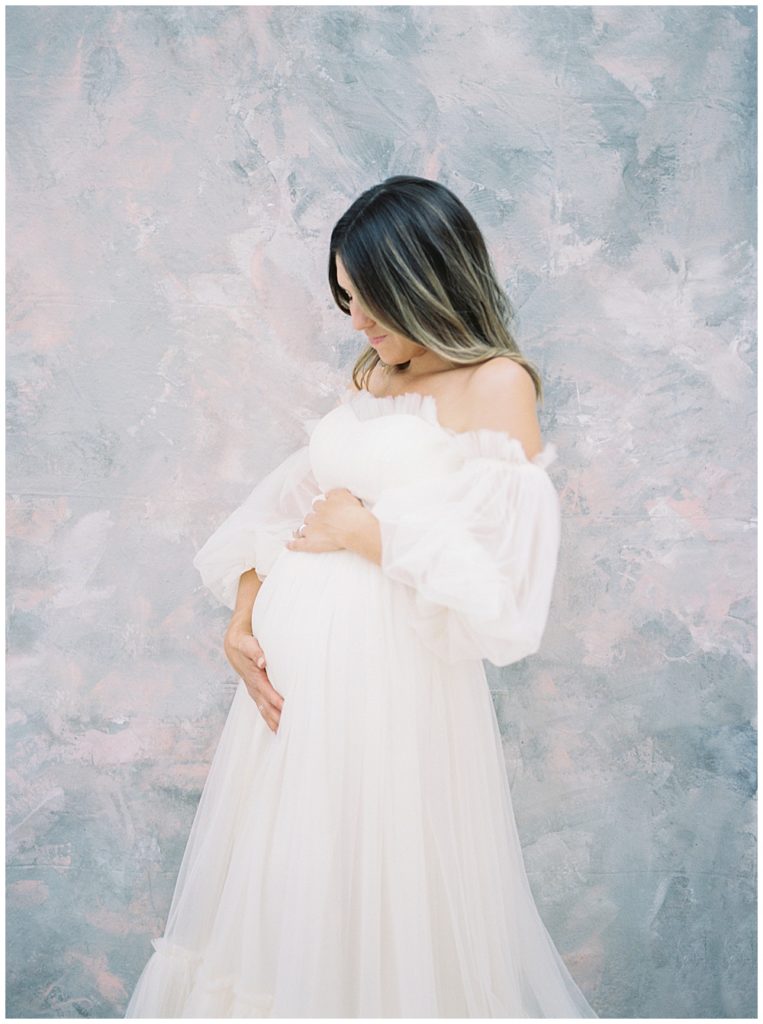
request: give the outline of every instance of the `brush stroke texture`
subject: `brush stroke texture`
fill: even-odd
[[[614,1017],[754,1017],[755,319],[755,9],[751,7],[30,7],[7,8],[8,220],[8,1014],[17,1017],[118,1016],[164,922],[185,840],[236,680],[222,655],[223,612],[203,590],[190,561],[201,543],[261,475],[303,441],[299,418],[325,412],[347,377],[360,344],[327,295],[325,268],[329,228],[359,191],[395,172],[437,177],[463,197],[485,230],[500,275],[517,307],[519,343],[542,370],[547,394],[541,425],[561,454],[553,470],[565,512],[559,576],[543,651],[528,662],[490,674],[531,882],[549,930],[598,1013]]]

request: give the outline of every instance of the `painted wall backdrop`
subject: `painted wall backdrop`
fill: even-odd
[[[198,547],[263,474],[305,441],[301,419],[328,411],[362,345],[328,296],[326,265],[330,227],[361,190],[396,172],[436,177],[462,197],[481,224],[516,310],[519,345],[542,371],[547,392],[540,425],[560,454],[551,471],[563,504],[563,536],[557,585],[543,650],[530,660],[489,674],[531,883],[550,933],[599,1015],[619,1017],[754,1017],[755,325],[755,8],[735,7],[43,7],[25,6],[7,12],[8,349],[7,1013],[17,1017],[118,1017],[163,925],[189,828],[237,680],[222,652],[227,614],[204,589],[191,563]]]

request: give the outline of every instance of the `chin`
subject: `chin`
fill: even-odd
[[[388,352],[382,357],[388,365],[398,365],[407,362],[409,357],[398,353],[391,354]]]

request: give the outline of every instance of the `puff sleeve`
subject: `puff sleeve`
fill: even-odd
[[[239,578],[242,573],[254,567],[261,580],[266,575],[296,528],[311,509],[313,498],[322,492],[312,472],[308,444],[292,453],[279,465],[259,481],[245,501],[228,516],[204,544],[193,559],[193,565],[200,573],[204,584],[222,603],[231,609],[235,607]],[[311,426],[318,421],[309,421]]]
[[[560,508],[558,495],[545,467],[557,456],[551,443],[532,461],[528,460],[519,441],[497,431],[481,430],[453,436],[453,443],[460,446],[463,460],[459,468],[446,475],[384,490],[369,508],[379,521],[382,546],[381,569],[388,577],[409,586],[411,623],[425,645],[434,653],[451,663],[467,659],[486,659],[498,666],[508,665],[538,651],[549,612],[560,541]]]

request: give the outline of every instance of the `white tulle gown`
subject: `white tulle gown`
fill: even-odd
[[[539,917],[527,879],[512,808],[498,725],[481,658],[505,666],[538,650],[547,618],[560,540],[560,502],[545,467],[556,457],[551,445],[529,462],[519,442],[491,429],[458,434],[438,424],[436,399],[417,393],[378,397],[351,391],[322,419],[305,421],[310,441],[273,470],[207,541],[194,560],[205,584],[226,605],[233,608],[240,574],[253,566],[264,580],[253,608],[252,629],[266,655],[270,682],[285,698],[277,734],[267,727],[243,683],[239,682],[200,800],[180,869],[164,935],[158,939],[129,1001],[126,1017],[593,1017],[594,1013],[571,977]],[[318,554],[284,547],[319,493],[347,487],[381,521],[382,566],[346,549]]]

